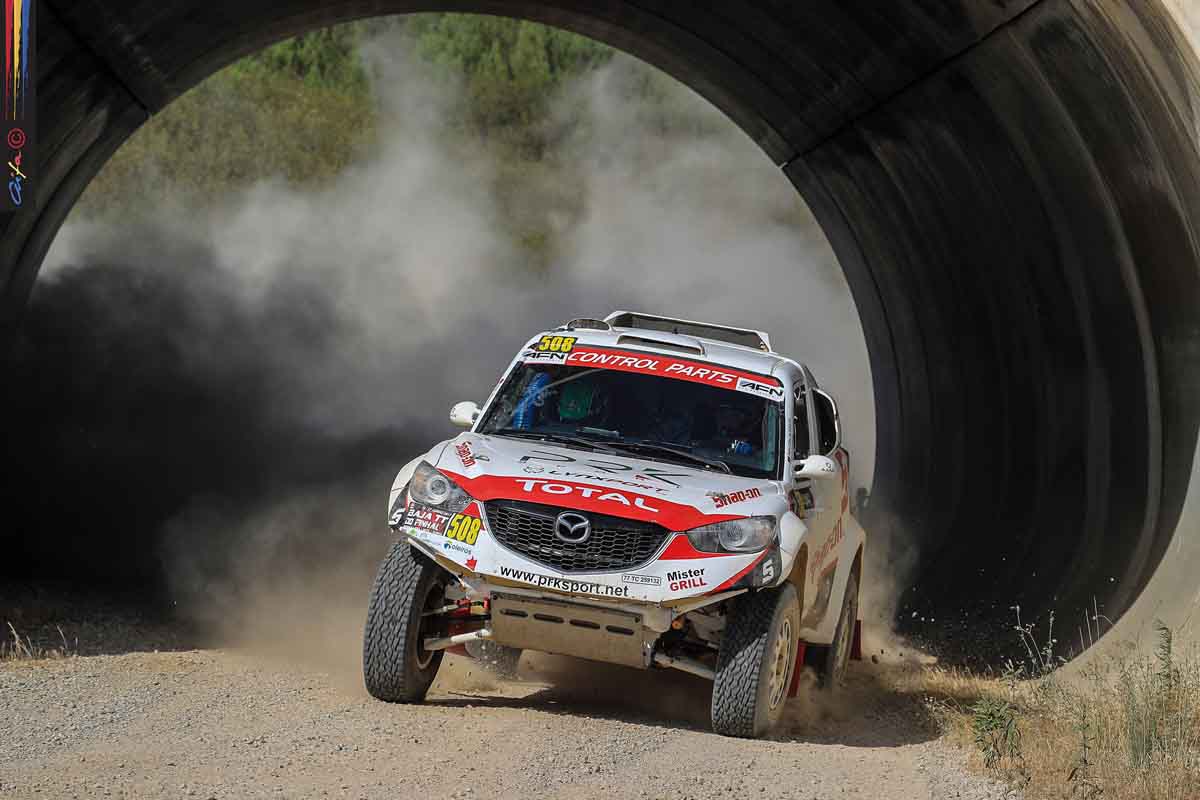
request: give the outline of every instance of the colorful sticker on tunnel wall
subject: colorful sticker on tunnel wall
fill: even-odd
[[[4,0],[3,13],[4,84],[0,96],[3,106],[0,110],[0,129],[3,133],[3,149],[5,165],[5,185],[0,210],[11,212],[30,206],[37,175],[33,154],[36,106],[35,31],[35,0]]]

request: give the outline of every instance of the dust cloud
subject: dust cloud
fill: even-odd
[[[583,203],[573,211],[531,202],[520,213],[541,215],[560,243],[545,269],[531,269],[508,228],[501,202],[495,163],[446,146],[440,123],[449,98],[392,41],[363,48],[385,130],[375,153],[324,187],[305,191],[272,181],[232,195],[219,207],[167,206],[122,225],[69,220],[47,256],[10,374],[30,392],[4,400],[28,425],[11,434],[13,495],[22,499],[15,538],[17,560],[47,571],[146,583],[223,640],[305,659],[340,675],[355,676],[370,577],[389,543],[383,515],[388,486],[397,467],[452,432],[445,412],[455,400],[484,398],[517,347],[534,331],[576,316],[601,316],[618,307],[755,327],[771,332],[776,349],[806,361],[841,403],[856,485],[868,485],[873,464],[874,416],[865,344],[852,302],[828,245],[785,177],[745,135],[689,90],[674,86],[663,100],[686,110],[696,124],[665,132],[654,107],[634,100],[626,88],[644,72],[624,57],[563,93],[561,114],[584,112],[587,120],[565,143],[560,180],[574,181]],[[871,598],[870,606],[886,610],[891,598]]]
[[[773,348],[808,364],[819,382],[838,398],[855,484],[869,487],[874,464],[874,405],[866,349],[857,315],[841,272],[825,238],[790,183],[754,143],[711,106],[681,86],[675,102],[688,104],[698,135],[662,135],[652,114],[627,102],[622,87],[629,79],[629,65],[620,63],[599,73],[582,89],[594,121],[580,149],[588,214],[571,232],[564,264],[569,279],[586,286],[586,299],[593,307],[634,309],[762,329],[771,334]]]

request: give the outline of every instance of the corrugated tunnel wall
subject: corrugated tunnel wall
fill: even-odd
[[[1200,198],[1195,59],[1167,12],[1153,0],[957,0],[893,3],[858,0],[705,2],[670,0],[444,0],[272,0],[41,0],[38,42],[39,178],[36,207],[0,221],[0,311],[9,330],[18,323],[48,244],[83,187],[129,134],[174,97],[230,61],[283,37],[334,22],[386,13],[435,10],[477,11],[534,19],[595,36],[667,70],[720,106],[782,167],[816,213],[844,268],[862,319],[875,383],[878,450],[869,528],[881,542],[891,530],[910,536],[922,560],[907,604],[938,616],[1006,609],[1016,597],[1028,608],[1078,609],[1094,599],[1114,619],[1140,597],[1139,610],[1178,622],[1195,605],[1200,569],[1196,514],[1188,509],[1200,405],[1200,247],[1195,230]]]

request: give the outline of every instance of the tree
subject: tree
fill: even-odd
[[[317,30],[274,44],[237,62],[230,70],[234,75],[251,77],[282,76],[297,78],[309,86],[336,90],[351,93],[360,93],[366,90],[366,77],[358,56],[358,48],[363,37],[364,23],[349,23]]]
[[[481,15],[446,14],[414,16],[406,26],[419,56],[439,68],[446,80],[461,81],[464,90],[454,114],[456,122],[487,139],[501,138],[536,157],[545,144],[540,126],[558,89],[566,82],[610,61],[613,51],[609,47],[572,33],[531,22]]]

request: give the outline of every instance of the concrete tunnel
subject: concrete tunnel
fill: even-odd
[[[873,373],[878,445],[868,528],[877,542],[901,531],[920,560],[905,607],[948,619],[1009,617],[1015,595],[1026,609],[1069,613],[1093,604],[1131,635],[1152,616],[1179,625],[1200,602],[1200,482],[1195,465],[1200,407],[1200,70],[1185,34],[1159,0],[953,0],[896,3],[856,0],[706,2],[666,0],[40,0],[37,13],[38,183],[34,207],[0,219],[0,317],[8,338],[19,324],[43,257],[63,220],[88,182],[132,131],[185,90],[237,58],[287,36],[341,21],[389,13],[446,10],[506,15],[548,23],[605,41],[664,69],[708,98],[754,138],[790,179],[819,220],[845,272],[860,315]]]

